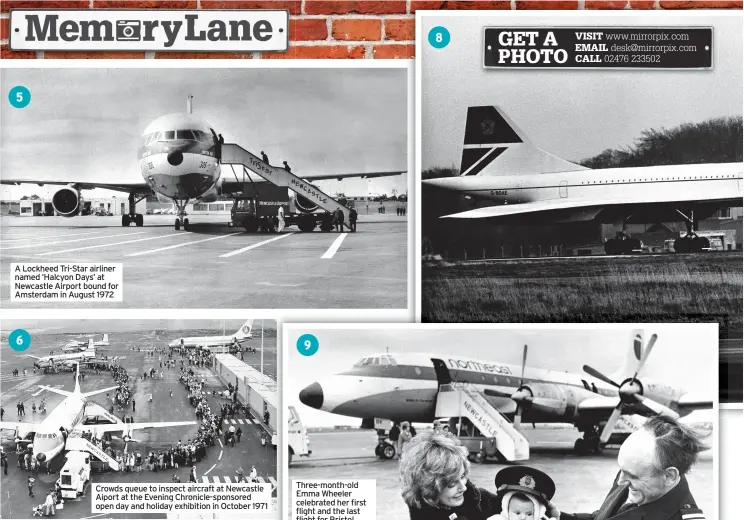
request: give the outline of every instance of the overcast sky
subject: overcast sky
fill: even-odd
[[[1,82],[4,101],[13,86],[24,85],[31,91],[32,102],[23,109],[12,108],[8,102],[1,103],[1,154],[0,177],[92,181],[142,181],[136,156],[140,138],[148,124],[164,114],[186,111],[187,94],[193,94],[194,113],[207,119],[228,142],[236,142],[255,153],[264,150],[274,165],[286,159],[295,173],[334,173],[407,169],[407,69],[304,69],[258,69],[254,68],[208,69],[3,69]],[[405,175],[376,180],[325,181],[321,188],[353,195],[407,190],[407,179]],[[19,188],[2,187],[2,199],[55,190],[36,186]],[[109,192],[97,191],[94,195],[105,195]]]
[[[305,426],[327,426],[337,424],[360,425],[361,420],[314,410],[300,403],[298,397],[300,390],[311,383],[348,369],[364,356],[377,353],[416,352],[449,354],[521,366],[523,346],[528,345],[527,366],[583,374],[582,367],[587,364],[609,375],[622,367],[635,327],[622,325],[612,327],[600,326],[545,328],[541,330],[516,328],[471,330],[439,328],[433,329],[429,326],[411,325],[404,329],[379,326],[373,328],[337,330],[302,328],[286,335],[289,373],[285,375],[287,393],[284,397],[286,404],[295,405]],[[717,399],[718,390],[716,374],[718,370],[718,340],[716,327],[689,325],[661,324],[644,327],[646,343],[655,332],[659,337],[646,364],[647,375],[673,386],[698,393],[710,390],[710,399]],[[312,332],[319,340],[319,351],[309,358],[299,354],[295,346],[298,336]]]
[[[640,13],[636,16],[604,16],[601,22],[585,13],[549,18],[541,16],[470,16],[462,17],[428,16],[423,19],[422,34],[439,25],[445,26],[451,34],[451,41],[444,49],[436,49],[425,43],[421,54],[422,150],[422,168],[460,166],[467,106],[494,105],[501,107],[538,147],[566,159],[575,161],[591,157],[608,148],[624,148],[632,145],[645,129],[672,128],[682,123],[702,121],[713,117],[742,115],[742,24],[740,16],[711,16],[702,11],[693,18],[665,12],[663,17]],[[713,69],[705,71],[656,71],[530,70],[484,69],[482,65],[482,32],[484,26],[597,26],[601,24],[615,26],[629,25],[662,26],[713,26]]]
[[[152,331],[157,330],[170,330],[175,331],[205,329],[221,330],[224,324],[226,334],[233,334],[246,320],[148,320],[126,319],[105,320],[3,320],[2,325],[2,336],[4,341],[7,337],[8,333],[16,329],[26,329],[32,336],[33,343],[33,334],[92,334],[99,335],[104,333]],[[253,326],[254,337],[259,338],[262,321],[265,329],[276,329],[276,321],[272,320],[255,320]],[[5,342],[1,349],[9,348]]]

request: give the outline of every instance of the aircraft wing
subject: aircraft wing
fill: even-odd
[[[640,194],[634,197],[601,200],[588,198],[555,199],[544,201],[490,206],[442,216],[442,218],[476,219],[502,217],[525,214],[531,214],[552,211],[577,209],[586,210],[593,208],[602,209],[613,206],[636,204],[647,204],[673,202],[687,202],[700,201],[740,202],[742,197],[732,197],[721,194],[712,195],[708,193],[702,192],[696,197],[688,197],[683,201],[679,201],[672,190],[668,190],[665,196],[659,196],[655,193],[651,194]]]
[[[335,179],[340,180],[348,178],[375,178],[399,175],[407,172],[407,170],[400,170],[398,171],[364,172],[329,174],[322,173],[300,174],[295,174],[300,178],[310,181]],[[261,178],[254,174],[250,174],[252,180],[246,177],[244,182],[238,179],[239,174],[235,172],[230,172],[225,170],[223,173],[224,180],[222,184],[222,189],[223,193],[231,193],[242,192],[245,184],[257,184],[265,182],[265,179]]]
[[[73,186],[79,189],[95,189],[97,188],[130,193],[149,194],[151,191],[150,187],[144,182],[120,183],[93,182],[81,181],[54,181],[26,179],[4,179],[0,179],[0,184],[7,185],[11,185],[34,184],[40,186],[48,185]]]
[[[606,411],[608,416],[620,401],[619,397],[603,397],[593,397],[582,400],[578,405],[578,410],[581,412],[601,412]]]
[[[97,433],[116,432],[140,430],[155,428],[159,428],[194,425],[198,423],[194,421],[185,421],[181,422],[152,422],[128,423],[106,424],[84,425],[77,425],[76,430],[92,433]]]
[[[690,392],[681,396],[678,402],[678,405],[680,409],[692,411],[702,409],[712,409],[714,404],[709,395],[697,394]]]
[[[35,423],[14,422],[10,421],[2,421],[0,424],[0,430],[4,430],[8,429],[12,430],[17,431],[19,435],[23,438],[29,433],[35,431],[35,427],[40,423],[33,424]]]

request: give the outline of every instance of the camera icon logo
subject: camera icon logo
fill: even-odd
[[[116,41],[136,41],[141,40],[141,22],[137,20],[118,20],[116,26]]]

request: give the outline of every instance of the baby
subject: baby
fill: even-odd
[[[501,513],[490,517],[489,520],[549,520],[546,514],[547,506],[555,491],[555,484],[548,475],[536,469],[524,466],[514,466],[501,470],[495,478],[498,495],[501,499]]]

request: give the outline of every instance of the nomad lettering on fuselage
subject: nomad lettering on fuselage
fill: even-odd
[[[458,360],[449,358],[448,363],[450,368],[469,370],[481,372],[510,375],[512,374],[511,370],[507,366],[486,364],[477,361],[469,360]]]

